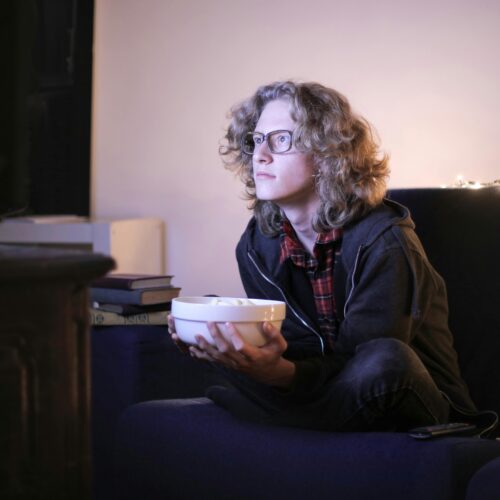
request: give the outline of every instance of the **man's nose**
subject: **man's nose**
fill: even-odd
[[[260,163],[267,163],[272,161],[272,155],[266,140],[261,143],[255,146],[253,157],[254,161]]]

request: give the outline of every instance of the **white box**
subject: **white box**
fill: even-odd
[[[90,219],[82,217],[49,217],[39,216],[33,217],[10,219],[0,222],[0,243],[5,243],[48,246],[52,247],[80,249],[112,256],[115,260],[117,265],[115,272],[158,274],[164,274],[164,225],[162,220],[155,218],[116,219]]]

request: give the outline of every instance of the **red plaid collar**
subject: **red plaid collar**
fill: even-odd
[[[324,233],[318,233],[316,241],[313,250],[314,255],[310,256],[304,248],[302,244],[298,239],[292,225],[287,219],[283,219],[280,237],[281,248],[280,257],[280,262],[283,262],[290,257],[294,263],[302,267],[307,267],[307,261],[312,264],[310,261],[311,257],[316,265],[321,261],[328,247],[342,238],[342,228],[336,228]]]

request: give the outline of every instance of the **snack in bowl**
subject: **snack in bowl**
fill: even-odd
[[[256,346],[262,345],[266,342],[263,332],[263,322],[271,322],[276,328],[280,329],[286,313],[286,306],[285,302],[269,300],[226,297],[177,297],[172,300],[171,313],[174,319],[176,332],[180,340],[188,344],[196,344],[195,336],[202,335],[209,343],[214,344],[213,339],[207,327],[207,322],[216,322],[222,334],[227,335],[226,322],[232,322],[245,341]]]

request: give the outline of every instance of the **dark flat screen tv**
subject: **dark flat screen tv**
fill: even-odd
[[[92,56],[93,0],[2,0],[0,7],[0,218],[24,215],[69,214],[89,216],[90,194],[90,131]]]
[[[27,149],[27,113],[25,106],[29,92],[27,87],[28,77],[25,73],[27,69],[26,61],[29,56],[29,50],[31,43],[26,37],[26,32],[32,31],[22,26],[22,23],[29,23],[27,16],[20,16],[19,2],[7,1],[1,3],[0,24],[0,59],[1,63],[0,94],[2,103],[0,115],[1,124],[0,133],[0,217],[17,213],[24,210],[28,204],[28,162],[26,153]]]

